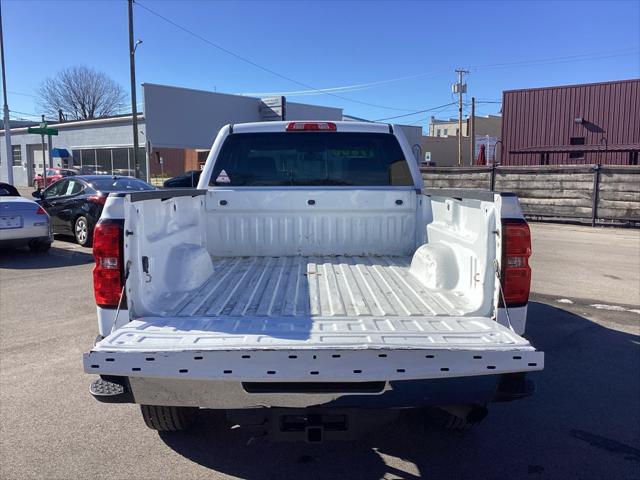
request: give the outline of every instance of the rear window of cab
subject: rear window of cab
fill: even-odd
[[[229,135],[222,147],[209,182],[209,186],[412,186],[413,182],[407,161],[395,136],[384,133],[326,132],[266,132],[262,133],[243,133]]]

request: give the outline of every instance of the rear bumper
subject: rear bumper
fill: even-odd
[[[48,234],[44,236],[17,236],[10,238],[0,238],[0,248],[20,247],[21,246],[27,245],[31,242],[52,243],[54,239]]]
[[[398,409],[445,405],[482,405],[495,401],[517,400],[531,395],[534,391],[533,382],[522,374],[505,374],[473,377],[413,380],[382,382],[380,393],[366,392],[371,389],[368,383],[358,392],[358,384],[348,384],[348,392],[320,393],[324,387],[318,384],[315,392],[303,393],[291,393],[291,389],[283,389],[283,392],[256,393],[243,382],[189,380],[114,377],[104,376],[111,386],[106,387],[106,381],[98,380],[92,384],[91,393],[99,401],[111,403],[132,403],[174,406],[187,406],[218,409],[247,409],[264,407],[283,408],[353,408],[376,409]]]

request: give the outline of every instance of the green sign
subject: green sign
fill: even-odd
[[[48,135],[52,135],[54,136],[58,135],[58,130],[52,128],[48,128],[28,127],[28,133],[35,134]]]

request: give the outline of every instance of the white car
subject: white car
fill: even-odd
[[[6,183],[0,183],[0,248],[10,247],[27,246],[34,252],[47,252],[51,246],[53,239],[49,215],[39,204],[32,200],[20,196],[16,188]]]

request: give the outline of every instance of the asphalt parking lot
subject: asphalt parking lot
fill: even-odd
[[[270,443],[241,429],[230,429],[215,414],[204,414],[201,423],[190,433],[162,434],[146,429],[136,405],[109,405],[96,403],[87,392],[91,377],[83,373],[81,356],[97,334],[91,279],[92,258],[90,250],[79,247],[69,239],[57,238],[49,254],[37,255],[25,250],[0,251],[0,479],[153,478],[246,478],[250,479],[321,478],[411,479],[422,478],[640,478],[640,250],[640,231],[541,224],[532,225],[534,237],[534,280],[527,335],[536,347],[546,352],[546,370],[535,375],[538,391],[533,397],[518,402],[491,405],[489,416],[477,429],[462,436],[425,426],[416,415],[409,415],[355,442],[326,443],[321,445]]]

